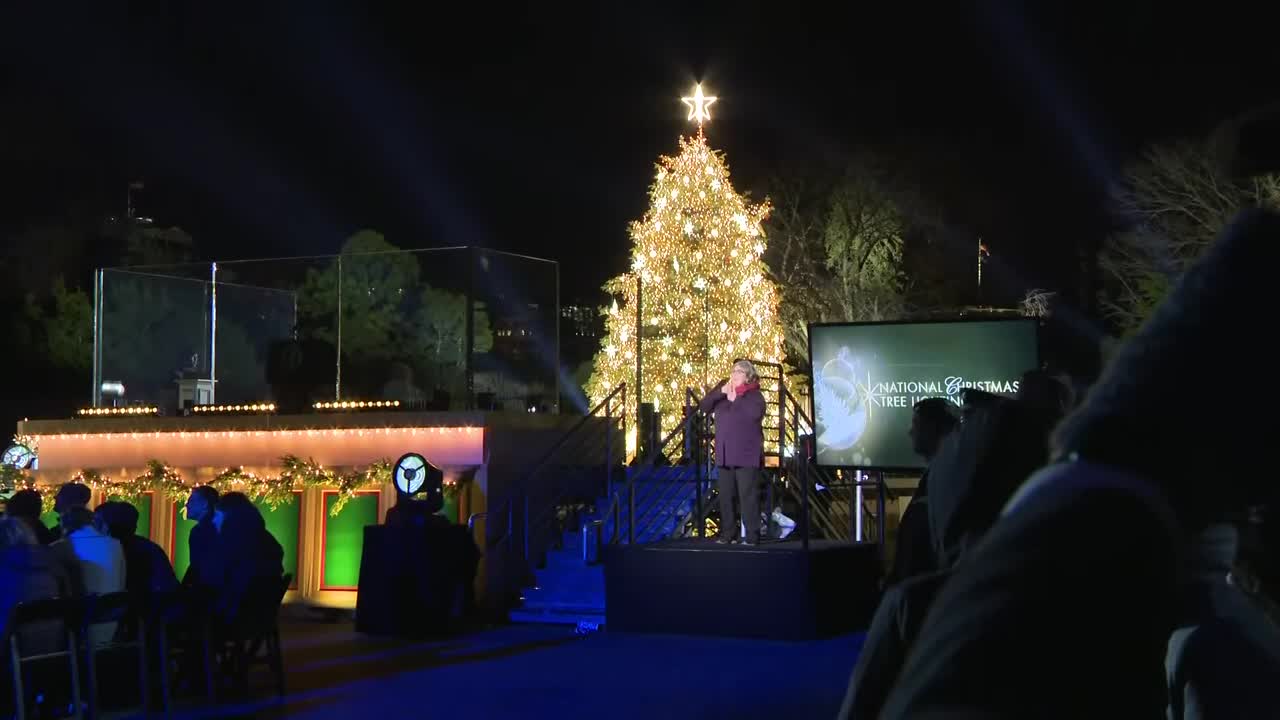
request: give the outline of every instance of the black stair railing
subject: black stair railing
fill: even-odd
[[[522,560],[527,573],[540,563],[548,548],[562,542],[566,506],[578,507],[590,503],[599,495],[612,493],[617,472],[626,458],[627,409],[626,383],[621,383],[558,439],[523,476],[489,517],[505,517],[505,524],[486,534],[490,539],[486,544],[491,553]]]
[[[882,476],[819,466],[811,458],[812,441],[815,425],[807,411],[807,402],[793,393],[787,386],[783,367],[777,363],[753,359],[766,400],[767,411],[764,424],[766,477],[770,480],[770,503],[776,490],[799,506],[802,539],[806,544],[811,537],[839,540],[856,540],[873,537],[882,544],[885,538],[883,525],[885,489]],[[874,509],[868,506],[868,494],[876,502]]]
[[[873,538],[882,545],[885,541],[885,529],[881,520],[884,516],[885,488],[882,474],[872,474],[845,468],[837,469],[822,467],[812,461],[812,437],[815,425],[806,412],[803,403],[784,387],[781,392],[781,403],[785,410],[782,416],[780,442],[785,451],[780,465],[783,489],[801,505],[804,524],[803,542],[815,537],[837,540],[863,541]],[[867,504],[872,501],[876,503],[874,510]]]
[[[803,401],[788,389],[781,364],[752,360],[760,374],[761,389],[766,398],[764,473],[769,483],[766,513],[773,514],[776,496],[791,499],[799,509],[799,538],[807,548],[810,539],[852,540],[873,538],[882,544],[885,538],[883,525],[885,492],[882,476],[823,467],[810,460],[814,426]],[[653,450],[630,466],[626,482],[606,496],[606,501],[595,517],[582,525],[584,540],[593,532],[597,547],[611,543],[637,543],[682,536],[705,537],[715,491],[711,481],[714,458],[714,419],[698,410],[699,395],[686,388],[683,420],[663,438]],[[584,560],[590,558],[584,541]]]
[[[598,545],[625,542],[629,544],[662,539],[680,534],[679,520],[683,517],[681,509],[686,500],[686,493],[692,490],[692,503],[699,515],[706,499],[708,476],[706,464],[704,419],[697,409],[699,398],[691,389],[686,389],[682,420],[664,436],[646,456],[637,459],[629,469],[625,484],[609,495],[605,505],[583,532],[595,531]],[[614,521],[606,534],[604,528],[609,519]],[[699,534],[706,535],[704,525]]]
[[[813,425],[800,401],[784,386],[780,392],[780,446],[784,449],[779,463],[781,480],[780,485],[786,496],[803,507],[807,503],[807,514],[802,519],[809,534],[829,539],[847,539],[852,537],[852,487],[839,476],[800,457],[805,453],[805,441],[812,433]],[[807,489],[809,496],[807,501],[803,496]]]

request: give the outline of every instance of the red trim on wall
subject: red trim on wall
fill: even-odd
[[[171,511],[172,515],[171,520],[171,527],[167,550],[170,560],[172,566],[176,550],[176,528],[179,510],[178,504],[174,503]]]
[[[358,586],[330,586],[325,584],[325,548],[327,540],[327,520],[328,514],[327,497],[331,495],[338,495],[339,491],[326,490],[322,492],[320,512],[322,526],[319,546],[320,554],[320,579],[319,590],[326,591],[354,592],[358,590]],[[377,503],[375,515],[375,522],[382,513],[382,491],[361,491],[353,494],[358,495],[377,495]]]
[[[303,511],[303,493],[300,489],[293,492],[297,500],[296,506],[298,514],[296,546],[295,553],[295,566],[291,583],[287,590],[294,591],[298,590],[299,586],[299,577],[304,555],[303,552],[303,528],[305,515]]]

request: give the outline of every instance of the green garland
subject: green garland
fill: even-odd
[[[350,499],[362,490],[392,482],[392,464],[384,458],[362,469],[343,473],[328,469],[313,460],[290,455],[281,458],[282,470],[277,477],[263,477],[239,467],[227,468],[209,483],[221,492],[237,491],[265,503],[273,510],[291,500],[295,490],[318,487],[336,487],[339,494],[329,512],[335,517]],[[175,469],[158,460],[150,460],[145,473],[125,482],[112,481],[94,469],[83,469],[76,472],[69,481],[84,484],[107,495],[134,502],[147,493],[158,493],[177,503],[184,503],[192,490]],[[30,472],[0,465],[0,487],[8,490],[35,489],[41,494],[43,511],[53,510],[54,499],[59,485],[37,485]],[[455,499],[461,490],[459,482],[445,482],[444,489],[445,498]]]
[[[313,460],[289,455],[281,459],[283,469],[279,476],[274,478],[263,478],[240,467],[229,468],[215,478],[210,484],[221,492],[233,489],[262,500],[273,510],[290,501],[296,488],[325,487],[338,487],[338,497],[330,511],[332,515],[337,515],[345,504],[359,491],[369,487],[391,483],[392,471],[390,462],[386,460],[377,461],[363,470],[340,473],[325,468]]]

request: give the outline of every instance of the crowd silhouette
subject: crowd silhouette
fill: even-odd
[[[966,397],[960,420],[934,448],[916,444],[929,463],[919,509],[903,521],[908,557],[897,560],[855,668],[840,715],[849,718],[981,717],[1280,718],[1280,614],[1280,565],[1276,510],[1280,492],[1260,462],[1272,429],[1249,390],[1215,392],[1202,386],[1228,384],[1256,363],[1259,327],[1240,310],[1253,306],[1280,254],[1280,215],[1254,210],[1243,213],[1186,273],[1146,324],[1119,347],[1082,401],[1074,404],[1067,386],[1042,373],[1028,373],[1015,399],[973,393]],[[939,427],[929,406],[916,406],[917,428]],[[922,551],[921,517],[927,517],[928,551]]]
[[[127,502],[107,501],[90,511],[91,489],[72,482],[60,487],[55,499],[58,526],[48,529],[40,520],[41,498],[33,489],[13,494],[0,521],[0,616],[6,621],[6,638],[15,641],[3,660],[15,684],[0,684],[0,703],[10,709],[39,707],[39,716],[58,715],[78,699],[79,681],[70,681],[63,657],[113,652],[117,647],[141,647],[143,668],[163,669],[176,683],[165,690],[213,695],[240,689],[246,655],[258,652],[241,641],[262,641],[270,634],[289,578],[283,573],[281,545],[268,532],[259,509],[242,493],[219,494],[211,487],[197,487],[188,500],[187,514],[198,522],[191,532],[191,564],[180,583],[163,549],[137,532],[139,511]],[[91,692],[105,686],[104,705],[129,696],[151,705],[157,687],[128,665],[104,664]],[[14,674],[14,658],[34,658],[36,662],[21,661],[20,673]],[[38,622],[21,621],[33,613],[46,615]],[[162,633],[168,643],[157,643]]]

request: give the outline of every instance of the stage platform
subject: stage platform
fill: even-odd
[[[812,540],[807,553],[798,539],[753,545],[720,545],[709,539],[684,539],[637,545],[612,545],[604,548],[606,612],[606,627],[612,631],[706,635],[789,640],[815,639],[867,628],[879,598],[878,583],[881,573],[879,549],[875,544]]]

